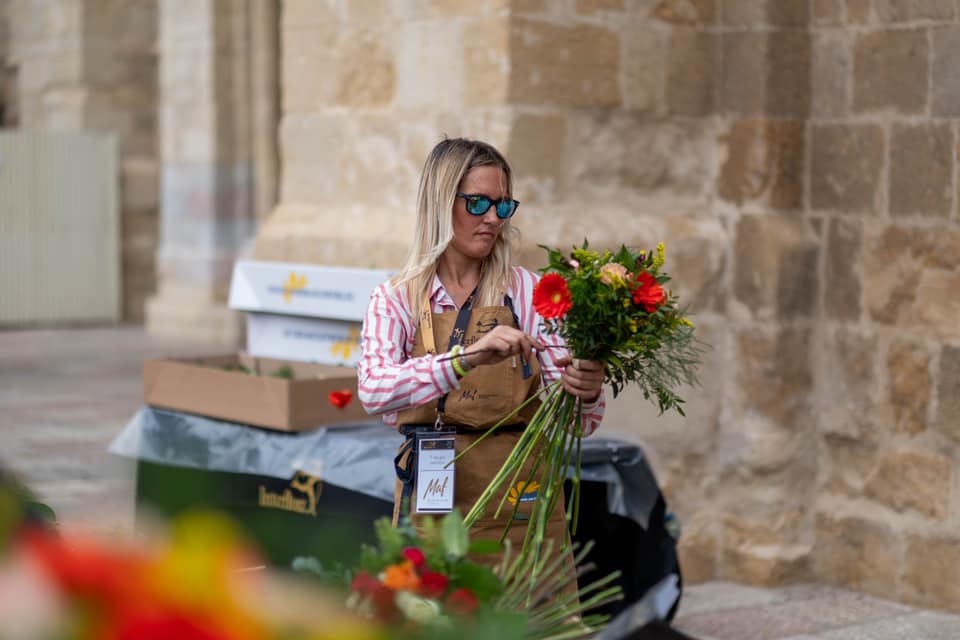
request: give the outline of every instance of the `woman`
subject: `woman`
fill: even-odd
[[[542,320],[534,311],[531,298],[537,275],[511,264],[511,241],[515,232],[509,221],[519,204],[512,197],[512,172],[504,157],[489,144],[465,139],[446,139],[430,152],[420,180],[416,227],[406,264],[394,278],[374,290],[363,325],[361,358],[358,367],[360,401],[369,413],[383,414],[386,422],[397,426],[408,438],[397,459],[398,481],[394,517],[397,521],[405,497],[415,512],[420,491],[415,491],[415,427],[428,434],[434,425],[456,430],[456,452],[462,451],[485,431],[515,410],[544,383],[560,379],[565,390],[584,400],[583,432],[590,433],[599,425],[604,409],[602,366],[596,362],[570,359],[558,336],[544,333]],[[530,407],[455,463],[453,504],[465,514],[510,453],[534,407]],[[499,538],[507,520],[486,514],[472,526],[472,537]],[[536,499],[536,492],[520,486],[510,502],[519,501],[522,520]],[[547,532],[563,540],[564,517],[559,507]],[[510,537],[516,544],[522,541],[525,527],[512,527]]]

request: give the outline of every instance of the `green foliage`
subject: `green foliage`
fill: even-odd
[[[292,368],[288,365],[283,365],[269,375],[273,377],[281,378],[291,380],[294,378],[294,372]]]

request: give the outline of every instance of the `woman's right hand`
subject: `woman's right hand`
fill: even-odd
[[[544,345],[538,340],[513,327],[503,325],[499,325],[472,344],[464,349],[463,353],[470,367],[488,364],[495,364],[511,357],[521,354],[530,362],[534,356],[534,352],[544,350]]]

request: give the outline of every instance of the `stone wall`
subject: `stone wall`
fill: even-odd
[[[159,178],[156,141],[157,61],[156,43],[157,27],[156,3],[152,0],[6,0],[10,43],[7,61],[7,78],[15,78],[15,87],[7,91],[16,98],[17,125],[24,127],[69,130],[109,131],[117,134],[120,173],[123,318],[132,322],[143,321],[145,299],[155,287],[154,253],[157,247]]]
[[[702,388],[689,391],[688,418],[657,415],[637,394],[627,392],[610,403],[605,432],[644,443],[674,510],[685,524],[681,547],[687,579],[718,578],[764,584],[820,579],[923,605],[960,609],[960,506],[954,470],[960,436],[960,250],[956,140],[960,107],[960,16],[953,0],[489,0],[467,4],[435,0],[390,2],[284,0],[282,15],[281,203],[258,233],[256,253],[263,258],[386,267],[400,264],[410,235],[417,178],[426,152],[443,134],[482,137],[500,146],[516,166],[522,262],[537,267],[544,259],[537,243],[652,246],[664,240],[678,293],[690,304],[703,339],[711,345],[702,368]]]

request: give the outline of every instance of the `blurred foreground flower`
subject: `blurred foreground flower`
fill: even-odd
[[[15,533],[0,564],[0,638],[7,640],[163,640],[235,640],[377,638],[384,636],[364,621],[343,611],[336,599],[308,584],[264,569],[257,554],[245,543],[229,520],[214,514],[197,514],[178,519],[168,540],[143,542],[106,540],[27,527]]]

